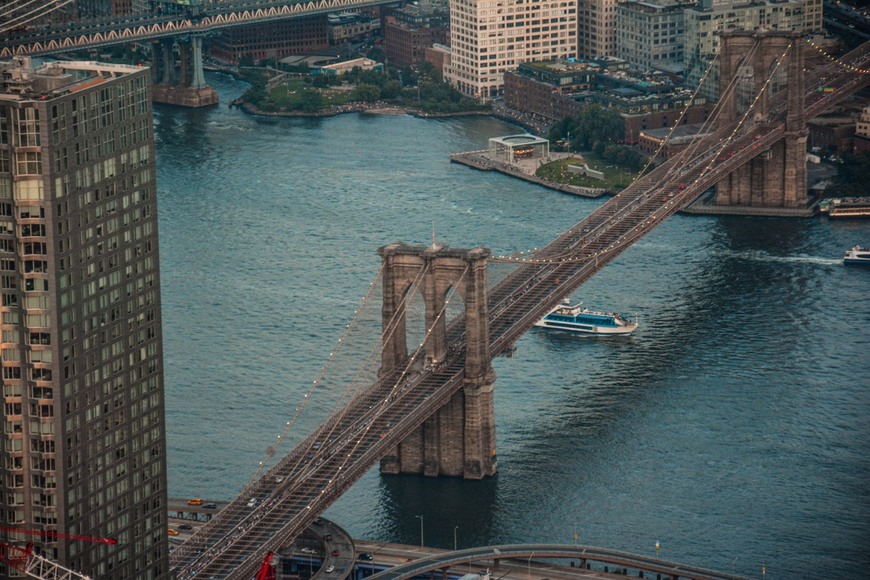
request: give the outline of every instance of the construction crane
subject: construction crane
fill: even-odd
[[[33,578],[41,580],[93,580],[92,578],[64,567],[41,556],[33,551],[32,543],[28,543],[24,548],[0,540],[0,562],[9,566]],[[49,541],[55,541],[59,539],[67,539],[77,541],[93,542],[113,545],[117,543],[116,539],[78,535],[66,534],[55,531],[48,531],[32,530],[0,526],[0,531],[41,537]]]
[[[276,576],[275,571],[275,567],[277,563],[277,558],[273,551],[267,552],[262,561],[260,567],[256,576],[256,580],[275,580]]]

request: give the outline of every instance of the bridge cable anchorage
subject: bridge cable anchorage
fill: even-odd
[[[29,24],[45,16],[74,1],[75,0],[49,0],[49,2],[43,4],[25,13],[5,21],[0,26],[0,35],[9,31]],[[3,13],[0,13],[0,19],[8,14],[26,6],[37,0],[32,0],[20,6],[12,8]]]

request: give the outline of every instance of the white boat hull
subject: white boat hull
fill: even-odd
[[[639,326],[635,323],[629,323],[623,326],[609,327],[563,322],[554,322],[543,319],[534,324],[535,326],[568,332],[582,334],[605,335],[627,335],[633,333]]]

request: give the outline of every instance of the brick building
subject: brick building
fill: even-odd
[[[236,63],[244,56],[251,56],[255,62],[266,59],[278,59],[290,55],[323,50],[329,47],[328,25],[326,15],[318,15],[310,17],[254,25],[233,27],[222,30],[216,39],[211,43],[211,55],[225,62]]]

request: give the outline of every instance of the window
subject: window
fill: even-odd
[[[40,139],[39,110],[33,107],[28,108],[16,109],[17,115],[16,121],[17,145],[21,147],[41,147]]]
[[[40,175],[42,172],[41,157],[41,152],[32,152],[20,151],[16,153],[16,173],[19,175]]]

